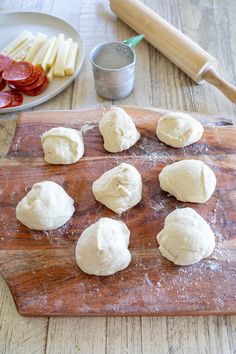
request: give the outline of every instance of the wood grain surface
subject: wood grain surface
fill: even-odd
[[[140,354],[168,353],[181,354],[215,353],[220,354],[236,353],[236,316],[230,316],[164,317],[107,317],[88,318],[84,317],[70,318],[29,318],[18,315],[10,292],[4,280],[0,276],[0,352],[10,354],[41,353],[52,354],[97,353],[121,354],[125,353]],[[32,110],[75,109],[111,104],[96,95],[88,53],[95,45],[105,40],[122,40],[135,35],[134,31],[120,21],[110,12],[107,0],[67,0],[66,5],[64,0],[33,0],[29,1],[9,0],[0,0],[0,11],[34,11],[45,12],[62,18],[69,22],[79,31],[84,41],[87,54],[83,68],[78,79],[60,95]],[[160,107],[169,109],[205,112],[219,116],[231,117],[235,122],[236,106],[230,103],[220,92],[210,85],[196,85],[167,59],[145,41],[142,41],[136,49],[137,58],[135,91],[130,96],[118,103]],[[235,28],[236,4],[235,0],[177,0],[145,0],[146,4],[191,38],[219,60],[219,72],[230,82],[236,82],[236,68],[235,61],[236,53]],[[16,114],[5,114],[0,117],[0,156],[4,157],[11,144],[16,122]]]
[[[155,131],[158,119],[165,111],[136,107],[125,107],[126,111],[132,117],[142,137],[136,145],[127,151],[116,154],[110,154],[104,150],[102,138],[98,128],[98,122],[106,110],[102,108],[77,111],[20,113],[11,149],[0,169],[1,209],[0,227],[2,234],[0,241],[0,271],[9,285],[19,312],[23,315],[33,316],[37,315],[161,315],[165,314],[180,315],[227,313],[236,313],[235,288],[236,280],[235,263],[236,255],[236,217],[233,211],[236,198],[236,142],[233,138],[236,132],[236,127],[226,119],[218,119],[205,115],[196,115],[205,126],[204,134],[199,143],[182,149],[171,148],[158,141]],[[109,277],[98,277],[85,274],[77,266],[75,260],[75,245],[82,231],[90,224],[105,216],[125,221],[131,232],[130,249],[132,256],[132,263],[127,269]],[[162,257],[157,248],[156,235],[162,229],[165,217],[177,207],[191,206],[209,222],[216,236],[217,244],[215,251],[211,256],[195,265],[187,267],[177,267]],[[16,206],[33,184],[45,180],[51,180],[58,183],[74,198],[76,210],[73,216],[65,226],[51,232],[32,231],[16,220],[15,213]],[[164,166],[179,160],[191,158],[200,159],[213,169],[217,178],[217,188],[210,200],[204,204],[182,203],[160,190],[158,175]],[[143,197],[140,203],[126,212],[120,217],[94,200],[91,188],[93,183],[102,173],[122,162],[133,164],[140,171],[143,181]],[[40,139],[41,135],[49,128],[60,125],[81,130],[84,136],[85,155],[78,163],[67,166],[49,165],[44,162]]]

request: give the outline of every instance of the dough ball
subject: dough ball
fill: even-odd
[[[82,135],[80,132],[74,129],[62,127],[57,127],[49,130],[44,133],[41,138],[42,147],[45,155],[44,158],[47,163],[54,164],[71,164],[76,162],[83,156],[84,152],[84,147]]]
[[[99,129],[103,137],[104,141],[104,148],[108,151],[114,153],[129,149],[131,147],[140,139],[140,135],[136,128],[134,123],[130,117],[123,109],[116,107],[112,107],[110,111],[105,114],[99,123]]]
[[[215,190],[216,182],[216,178],[214,173],[206,164],[199,160],[182,160],[166,166],[164,167],[159,175],[160,186],[162,190],[163,190],[174,196],[177,200],[186,202],[203,203],[207,201],[211,196]]]
[[[159,119],[156,132],[157,136],[159,140],[172,147],[177,148],[184,147],[192,144],[198,141],[202,136],[204,130],[201,124],[194,118],[188,114],[183,113],[179,112],[173,112],[165,115]]]
[[[103,276],[111,275],[127,267],[131,260],[131,255],[128,249],[130,232],[126,225],[121,221],[113,220],[109,218],[101,218],[99,221],[86,228],[82,233],[77,243],[76,250],[76,261],[78,265],[85,273]]]
[[[40,230],[53,230],[58,228],[65,224],[70,219],[74,212],[74,201],[65,191],[61,186],[54,182],[50,181],[44,181],[33,185],[31,190],[26,195],[18,204],[16,208],[16,216],[19,221],[31,229]]]
[[[95,199],[103,204],[108,208],[115,212],[115,213],[120,214],[139,203],[142,197],[142,179],[140,174],[135,167],[126,163],[122,163],[114,168],[106,172],[98,179],[94,182],[92,188]]]
[[[181,209],[177,209],[169,214],[166,218],[164,223],[164,227],[161,232],[157,236],[157,240],[159,244],[159,249],[162,255],[169,260],[178,265],[189,265],[198,262],[202,259],[208,257],[213,252],[215,245],[215,238],[211,229],[205,220],[196,212],[190,208],[183,208]]]

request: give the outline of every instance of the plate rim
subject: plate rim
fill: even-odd
[[[41,15],[52,18],[64,23],[74,31],[77,35],[79,39],[80,43],[79,50],[80,48],[80,59],[79,64],[74,74],[70,78],[67,82],[61,85],[50,94],[45,97],[40,98],[37,100],[23,104],[20,106],[4,108],[0,110],[0,115],[2,114],[21,111],[29,109],[39,105],[48,101],[56,96],[63,91],[76,79],[80,72],[84,63],[85,55],[85,48],[83,40],[80,34],[75,27],[65,20],[63,18],[49,14],[45,12],[27,11],[6,11],[1,13],[0,12],[0,17],[7,15],[19,15],[23,14],[28,15],[32,14],[35,15]]]

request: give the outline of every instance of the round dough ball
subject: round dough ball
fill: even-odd
[[[159,119],[156,131],[157,136],[159,140],[172,147],[177,148],[184,147],[192,144],[198,141],[202,136],[204,130],[201,124],[194,118],[190,115],[185,113],[178,112],[174,112],[166,114]]]
[[[40,230],[53,230],[58,228],[65,224],[70,219],[74,212],[74,201],[65,191],[61,186],[54,182],[50,181],[44,181],[33,185],[31,190],[26,195],[18,204],[16,208],[16,216],[19,221],[31,229]]]
[[[84,152],[84,147],[83,140],[81,132],[74,129],[62,127],[57,127],[49,130],[44,133],[41,138],[42,147],[45,155],[44,158],[47,163],[54,164],[71,164],[76,162],[83,156]]]
[[[190,208],[183,208],[181,209],[177,209],[169,214],[166,218],[164,223],[164,227],[161,232],[157,236],[157,240],[159,244],[159,249],[162,255],[169,260],[178,265],[190,265],[200,261],[200,260],[209,256],[213,252],[215,245],[215,238],[211,229],[207,223],[197,212]]]
[[[99,221],[86,228],[82,233],[76,245],[76,261],[78,265],[85,273],[103,276],[111,275],[127,267],[131,260],[131,255],[128,249],[130,232],[126,225],[121,221],[113,220],[109,218],[101,218]]]
[[[159,175],[160,186],[162,190],[163,190],[174,196],[177,200],[187,202],[199,203],[203,203],[207,201],[211,196],[215,190],[216,182],[216,178],[214,173],[206,164],[199,160],[182,160],[166,166],[164,167]]]
[[[126,163],[122,163],[114,168],[107,171],[98,179],[93,183],[92,190],[96,200],[100,202],[113,211],[118,214],[120,214],[139,203],[142,197],[142,179],[140,174],[135,167]]]
[[[139,139],[140,135],[136,128],[134,123],[128,114],[122,109],[118,107],[112,107],[110,111],[105,114],[99,123],[99,129],[103,137],[104,141],[104,148],[108,151],[114,153],[120,152],[128,149],[134,145]]]

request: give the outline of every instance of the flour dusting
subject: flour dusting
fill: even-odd
[[[98,126],[98,124],[91,121],[89,122],[88,122],[81,127],[80,131],[84,134],[85,134],[89,131],[92,130]]]
[[[146,137],[145,136],[137,146],[140,150],[144,152],[149,161],[153,162],[160,161],[162,162],[167,160],[175,162],[174,161],[174,156],[167,151],[165,150],[165,146],[164,144],[157,141],[153,145],[153,140],[150,140]]]

